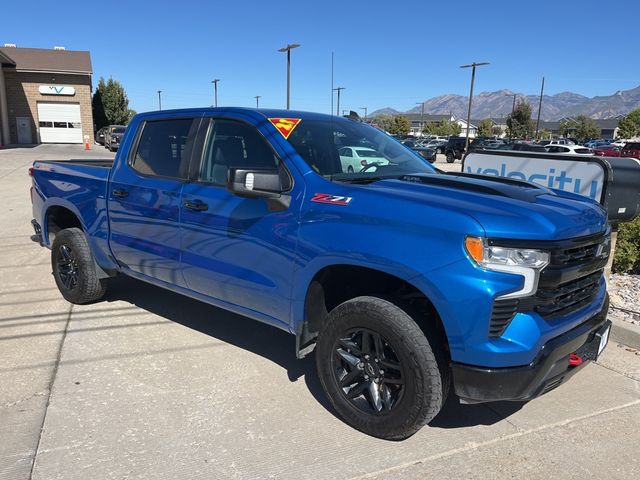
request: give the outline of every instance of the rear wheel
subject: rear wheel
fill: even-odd
[[[406,312],[394,304],[384,299],[362,296],[345,302],[331,311],[319,335],[316,352],[316,365],[323,388],[332,404],[343,420],[357,429],[375,437],[397,440],[411,436],[434,417],[441,410],[445,394],[443,386],[448,384],[438,366],[434,352],[423,332]]]
[[[83,231],[78,228],[69,228],[58,232],[52,245],[51,259],[53,274],[58,288],[65,299],[71,303],[84,304],[100,299],[106,291],[106,279],[99,279],[95,262]]]
[[[348,166],[347,171],[349,173],[354,173],[354,168],[352,166]]]

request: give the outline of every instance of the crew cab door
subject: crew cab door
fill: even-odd
[[[229,167],[256,168],[286,168],[269,144],[254,126],[238,121],[226,119],[202,120],[209,123],[201,160],[197,168],[197,179],[183,187],[181,220],[182,234],[182,269],[188,288],[205,295],[267,315],[266,320],[284,327],[288,324],[294,255],[298,228],[299,199],[302,192],[302,182],[293,185],[288,194],[291,198],[290,206],[270,207],[264,198],[242,198],[231,193],[226,188]]]
[[[143,122],[140,126],[128,158],[119,158],[112,172],[109,195],[110,247],[120,265],[133,272],[176,285],[184,287],[184,280],[180,271],[180,232],[181,192],[188,175],[192,150],[200,118],[169,118]]]

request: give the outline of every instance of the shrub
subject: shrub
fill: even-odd
[[[629,273],[636,274],[640,273],[640,217],[637,217],[634,221],[621,224],[618,233],[617,242],[613,266],[613,271],[617,273]]]

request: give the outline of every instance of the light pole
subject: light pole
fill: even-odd
[[[219,79],[215,79],[210,82],[214,85],[214,107],[217,107],[218,105],[218,82],[221,80]]]
[[[540,94],[539,105],[536,124],[536,130],[535,135],[536,141],[538,138],[539,128],[541,111],[543,96],[544,88],[544,84],[545,80],[543,75],[542,79],[541,92]]]
[[[157,91],[158,95],[158,100],[159,110],[162,110],[161,95],[162,91],[160,90]]]
[[[513,97],[513,102],[511,115],[513,116],[514,110],[515,112],[515,107],[517,94],[506,94],[506,93],[503,95]]]
[[[287,46],[282,48],[277,51],[282,52],[287,52],[287,89],[286,93],[287,99],[286,110],[290,109],[290,73],[291,51],[292,49],[300,47],[300,44],[288,44]]]
[[[424,127],[424,121],[423,123],[424,115],[424,102],[416,102],[417,105],[421,105],[421,109],[420,128],[420,136],[422,136]]]
[[[479,66],[488,65],[490,62],[472,62],[474,63],[461,66],[459,68],[472,68],[472,73],[469,99],[467,121],[466,131],[465,152],[468,152],[469,138],[470,122],[472,102],[474,84],[476,67]]]
[[[340,92],[346,88],[344,87],[337,87],[332,90],[337,91],[337,102],[336,115],[340,116]]]
[[[256,107],[258,110],[259,106],[259,98],[260,98],[262,97],[258,95],[253,97],[256,99]]]
[[[368,107],[360,107],[361,110],[364,110],[364,120],[366,123],[367,117]]]

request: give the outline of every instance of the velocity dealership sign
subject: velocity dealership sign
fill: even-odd
[[[596,157],[581,158],[573,155],[563,155],[541,154],[526,152],[494,152],[483,151],[469,153],[463,160],[463,172],[467,173],[497,176],[527,181],[551,188],[584,195],[602,203],[603,190],[604,184],[607,180],[607,171],[604,163]]]

